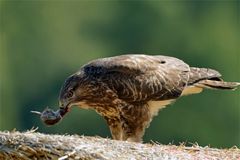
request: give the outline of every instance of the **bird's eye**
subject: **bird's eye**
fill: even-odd
[[[71,89],[67,94],[66,96],[67,98],[71,98],[73,95],[73,91]]]

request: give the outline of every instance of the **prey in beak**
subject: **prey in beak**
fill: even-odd
[[[72,75],[66,80],[61,89],[59,97],[59,109],[56,111],[53,110],[47,107],[41,112],[37,111],[32,111],[30,112],[36,114],[40,115],[40,119],[42,120],[44,124],[49,125],[47,126],[53,125],[59,122],[60,122],[67,112],[69,112],[71,107],[74,103],[77,96],[76,97],[75,90],[76,90],[78,85],[77,81],[78,77],[76,75]]]
[[[69,111],[67,109],[61,108],[56,111],[53,110],[47,107],[48,108],[45,108],[43,112],[36,111],[32,111],[30,112],[36,114],[40,115],[40,119],[41,119],[43,123],[49,126],[54,125],[62,120],[63,116]]]

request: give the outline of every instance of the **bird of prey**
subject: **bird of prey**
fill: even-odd
[[[240,83],[234,82],[226,82],[221,79],[221,74],[217,71],[212,69],[191,67],[181,60],[173,57],[157,55],[155,56],[139,54],[134,54],[130,55],[124,55],[93,60],[80,68],[80,70],[67,78],[61,89],[59,98],[60,106],[60,115],[62,116],[70,110],[71,106],[75,105],[85,109],[93,109],[105,119],[110,129],[113,139],[120,140],[124,140],[137,142],[141,142],[143,136],[146,128],[148,127],[154,116],[157,116],[159,110],[172,103],[180,97],[187,95],[199,93],[204,89],[221,89],[232,90],[236,88]],[[47,124],[54,124],[55,122],[46,121]]]

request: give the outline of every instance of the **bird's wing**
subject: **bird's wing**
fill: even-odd
[[[176,98],[180,96],[182,91],[186,85],[189,77],[189,72],[190,70],[188,65],[182,61],[176,58],[164,56],[133,55],[123,55],[114,57],[99,59],[91,62],[86,65],[82,68],[85,73],[86,74],[91,77],[99,79],[107,84],[113,90],[118,94],[119,98],[123,99],[130,102],[149,100],[161,100],[172,99]]]
[[[141,62],[146,61],[148,60],[146,58],[149,56],[141,55],[123,55],[121,56],[120,56],[105,58],[94,60],[83,66],[85,73],[93,75],[108,73],[116,72],[133,75],[134,74],[138,74],[142,73],[147,69],[149,70],[151,66],[146,66],[149,65],[148,63],[144,64]],[[142,65],[147,65],[145,66]]]

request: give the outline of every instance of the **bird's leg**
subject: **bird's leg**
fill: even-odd
[[[116,140],[122,140],[122,125],[119,118],[114,118],[104,117],[107,122],[108,125],[113,139]]]
[[[144,122],[138,123],[134,122],[130,120],[125,119],[124,121],[123,119],[123,126],[122,124],[123,132],[123,137],[122,139],[127,141],[134,142],[142,142],[142,138],[144,134],[146,126]]]
[[[126,107],[122,108],[121,113],[122,116],[121,117],[123,132],[123,140],[125,140],[133,142],[141,142],[146,128],[147,128],[152,118],[149,112],[148,107],[144,104],[139,105],[130,105]]]

